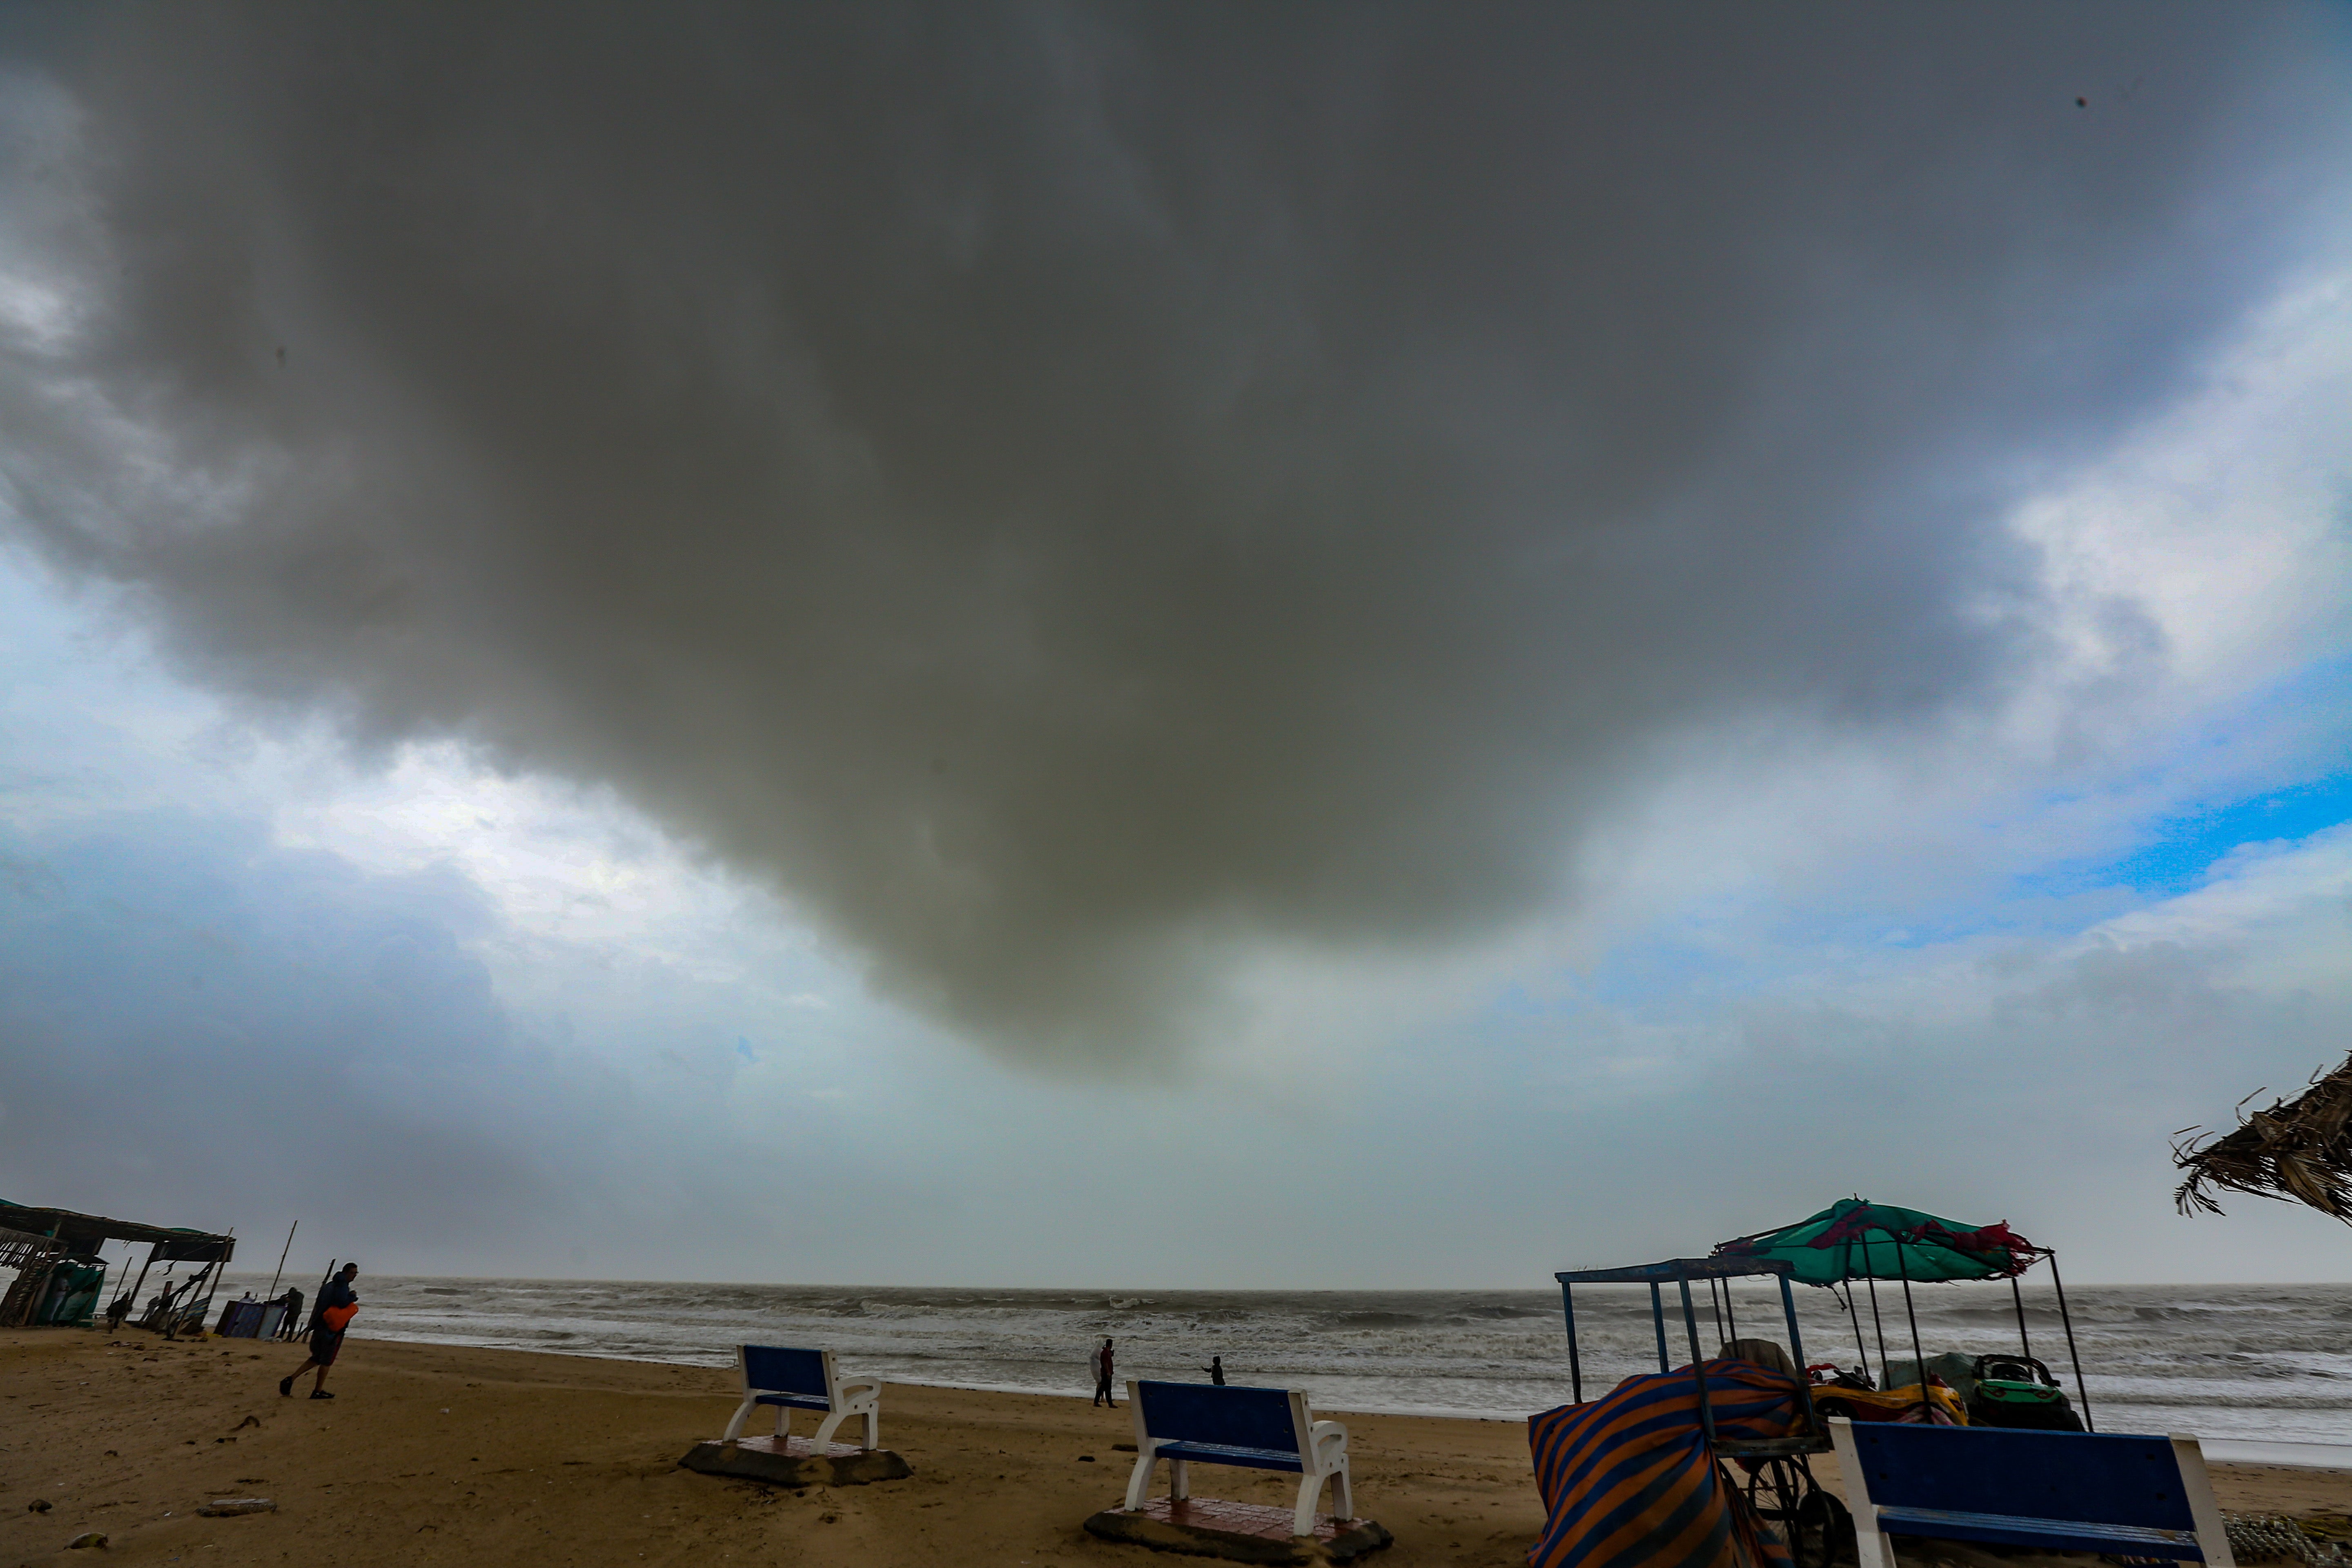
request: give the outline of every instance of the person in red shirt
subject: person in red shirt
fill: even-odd
[[[1097,1379],[1093,1403],[1097,1406],[1107,1405],[1115,1409],[1117,1405],[1113,1393],[1114,1358],[1112,1339],[1106,1337],[1100,1348],[1089,1355],[1090,1368]]]

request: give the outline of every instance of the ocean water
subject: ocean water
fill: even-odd
[[[363,1306],[353,1336],[710,1365],[727,1364],[740,1341],[829,1347],[845,1370],[908,1383],[1086,1395],[1086,1355],[1106,1335],[1117,1340],[1119,1376],[1195,1378],[1220,1353],[1234,1382],[1304,1387],[1320,1410],[1519,1417],[1570,1400],[1567,1342],[1558,1291],[1135,1291],[855,1288],[372,1277],[360,1280]],[[2187,1431],[2210,1437],[2352,1443],[2352,1286],[2081,1287],[2067,1293],[2093,1417],[2102,1430]],[[1657,1363],[1646,1290],[1590,1286],[1577,1291],[1579,1336],[1587,1395]],[[1806,1360],[1878,1365],[1880,1328],[1889,1353],[1908,1358],[1912,1335],[1900,1287],[1881,1287],[1875,1325],[1866,1294],[1858,1302],[1864,1342],[1828,1290],[1795,1291]],[[2007,1285],[1917,1287],[1912,1300],[1926,1352],[2014,1351],[2019,1329]],[[2054,1301],[2046,1288],[2025,1292],[2030,1344],[2073,1393],[2074,1375]],[[1777,1291],[1744,1286],[1728,1304],[1742,1333],[1787,1340]],[[1688,1358],[1678,1300],[1668,1296],[1670,1350],[1677,1365]],[[1717,1319],[1703,1290],[1696,1302],[1702,1346],[1713,1352]],[[266,1288],[268,1276],[231,1275],[231,1291]]]

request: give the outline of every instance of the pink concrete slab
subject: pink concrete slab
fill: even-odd
[[[1150,1518],[1179,1527],[1212,1530],[1286,1542],[1293,1539],[1294,1512],[1290,1508],[1198,1497],[1182,1500],[1150,1499],[1139,1512]],[[1314,1537],[1328,1543],[1351,1526],[1327,1514],[1316,1516]]]

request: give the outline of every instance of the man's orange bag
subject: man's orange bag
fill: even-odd
[[[331,1330],[339,1332],[342,1331],[360,1309],[357,1303],[322,1309],[320,1314],[321,1321]]]

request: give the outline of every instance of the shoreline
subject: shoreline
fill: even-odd
[[[650,1358],[585,1350],[486,1344],[461,1339],[400,1334],[366,1336],[366,1342],[428,1346],[599,1362],[615,1362],[645,1366],[731,1371],[730,1363]],[[1466,1408],[1317,1405],[1320,1415],[1408,1417],[1524,1425],[1537,1411],[1523,1414]],[[1067,1391],[1021,1384],[895,1377],[885,1380],[889,1386],[1056,1399],[1076,1399],[1084,1390],[1075,1386]]]
[[[2247,1458],[2216,1462],[2275,1463],[2298,1468],[2352,1469],[2352,1441],[2320,1438],[2259,1438],[2196,1433],[2204,1447],[2242,1450]],[[597,1351],[544,1346],[524,1347],[465,1339],[418,1334],[378,1334],[366,1336],[371,1342],[411,1344],[559,1357],[593,1362],[612,1361],[642,1365],[726,1370],[732,1364],[726,1360],[664,1359]],[[1486,1408],[1414,1405],[1408,1406],[1350,1404],[1317,1406],[1327,1415],[1440,1419],[1522,1425],[1541,1411],[1514,1412]],[[1048,1398],[1074,1398],[1086,1390],[1075,1385],[1066,1390],[1002,1383],[895,1377],[886,1380],[892,1385]],[[2305,1456],[2294,1458],[2255,1460],[2254,1450],[2278,1447]],[[2134,1409],[2143,1403],[2103,1394],[2104,1408]],[[2142,1427],[2101,1428],[2126,1431],[2173,1429],[2160,1421]]]

